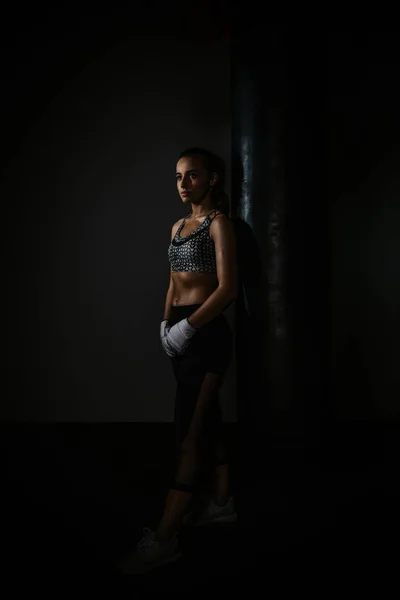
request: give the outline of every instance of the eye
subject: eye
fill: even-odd
[[[190,177],[193,178],[197,178],[197,174],[195,173],[191,173]]]

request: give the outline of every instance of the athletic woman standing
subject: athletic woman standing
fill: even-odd
[[[192,205],[190,214],[173,225],[168,253],[170,264],[170,282],[166,298],[164,318],[161,324],[160,335],[164,350],[171,359],[176,380],[175,417],[178,464],[166,501],[164,513],[156,531],[145,528],[134,555],[127,560],[122,570],[127,573],[144,572],[162,564],[176,560],[180,556],[177,534],[191,500],[198,492],[200,468],[206,465],[213,470],[213,494],[194,517],[194,525],[218,520],[233,521],[236,517],[230,492],[227,448],[223,436],[221,410],[219,404],[219,391],[232,357],[233,343],[232,333],[223,313],[237,296],[237,283],[236,241],[232,223],[228,216],[227,198],[224,190],[225,178],[225,166],[223,160],[203,148],[191,148],[181,153],[176,166],[177,188],[183,203]]]

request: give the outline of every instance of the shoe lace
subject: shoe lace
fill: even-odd
[[[146,527],[142,529],[142,538],[138,543],[138,549],[143,552],[144,551],[148,550],[155,542],[155,533],[150,529]]]

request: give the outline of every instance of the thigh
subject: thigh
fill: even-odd
[[[184,354],[173,359],[174,371],[177,383],[175,402],[175,419],[178,449],[185,442],[206,444],[214,439],[220,432],[222,425],[222,420],[219,402],[219,393],[225,372],[229,364],[232,353],[232,337],[229,326],[224,319],[219,318],[198,331]]]
[[[194,440],[199,440],[203,434],[211,433],[212,429],[215,424],[215,419],[220,415],[219,398],[219,391],[221,384],[222,376],[211,372],[206,372],[200,387],[193,412],[187,432],[187,437]]]
[[[207,445],[208,441],[213,440],[221,422],[221,413],[219,405],[219,391],[222,381],[221,375],[209,372],[204,372],[201,376],[183,381],[178,382],[175,406],[175,420],[178,449],[184,445],[195,445],[202,448]]]
[[[199,330],[197,340],[195,336],[193,347],[201,356],[203,364],[204,371],[218,375],[223,376],[229,367],[233,353],[233,335],[229,325],[224,317],[221,315]]]

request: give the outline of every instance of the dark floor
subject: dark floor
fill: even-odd
[[[183,531],[181,535],[183,558],[173,566],[165,567],[139,578],[131,578],[135,591],[193,591],[216,581],[233,587],[241,580],[254,587],[271,578],[284,584],[325,573],[337,580],[348,573],[390,572],[398,570],[400,532],[399,429],[393,425],[350,423],[340,423],[308,446],[299,439],[258,438],[260,463],[252,463],[240,450],[236,425],[227,426],[233,449],[233,485],[239,517],[238,525]],[[117,577],[116,562],[133,547],[140,527],[155,526],[161,512],[173,465],[173,429],[171,424],[128,424],[26,424],[2,425],[3,454],[6,458],[6,475],[3,479],[3,554],[6,558],[4,573],[46,575],[89,576],[97,581]]]

